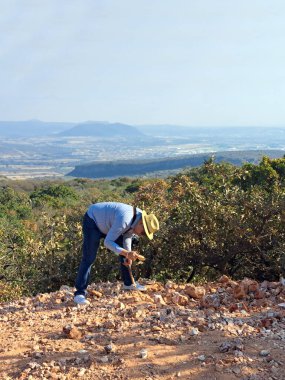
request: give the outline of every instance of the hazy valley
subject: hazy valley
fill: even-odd
[[[0,175],[11,178],[38,178],[63,176],[84,165],[103,163],[126,160],[125,165],[129,164],[131,160],[139,160],[141,169],[145,160],[153,160],[157,163],[166,159],[173,161],[192,155],[216,152],[236,152],[235,157],[239,156],[239,160],[247,160],[249,155],[238,151],[259,151],[258,157],[265,150],[267,155],[280,156],[285,149],[285,128],[261,127],[220,128],[216,127],[185,127],[164,125],[158,126],[130,126],[119,123],[97,122],[88,122],[79,124],[71,123],[47,123],[33,120],[29,122],[0,122]],[[164,165],[160,170],[172,170]],[[177,164],[172,168],[177,170]]]

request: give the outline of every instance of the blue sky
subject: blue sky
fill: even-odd
[[[0,66],[0,120],[17,120],[38,119],[48,121],[73,121],[100,120],[117,121],[132,124],[176,124],[190,126],[221,126],[252,125],[285,126],[285,4],[284,0],[82,0],[0,0]]]

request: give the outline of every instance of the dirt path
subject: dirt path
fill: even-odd
[[[274,380],[285,379],[285,309],[277,305],[285,301],[285,287],[277,283],[266,283],[258,284],[247,279],[238,283],[224,277],[219,283],[206,284],[202,287],[186,286],[179,286],[170,282],[164,286],[158,283],[148,283],[148,293],[123,292],[119,283],[109,283],[93,284],[90,288],[90,307],[75,307],[72,301],[72,289],[64,286],[60,291],[50,294],[42,294],[38,296],[0,305],[0,380],[15,379],[83,379],[166,380],[175,379],[210,380],[259,379]]]

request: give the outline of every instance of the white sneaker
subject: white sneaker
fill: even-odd
[[[280,279],[280,283],[284,286],[285,286],[285,278],[281,277]]]
[[[125,290],[129,290],[142,291],[146,291],[146,287],[136,282],[134,286],[134,284],[128,285],[130,286],[124,285],[123,288]]]
[[[74,298],[74,302],[79,305],[89,305],[90,303],[85,297],[84,295],[76,295]]]

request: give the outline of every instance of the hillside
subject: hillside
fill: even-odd
[[[169,281],[165,284],[154,282],[147,282],[148,289],[147,293],[123,292],[119,283],[104,283],[92,284],[89,289],[90,307],[76,307],[72,300],[73,289],[65,286],[55,293],[41,294],[31,298],[23,298],[18,301],[0,304],[0,378],[4,380],[23,380],[50,379],[67,380],[72,379],[103,380],[148,380],[155,379],[166,380],[183,379],[206,380],[233,380],[237,379],[250,380],[284,380],[285,318],[285,287],[279,283],[265,281],[261,283],[247,279],[236,282],[223,275],[217,283],[208,283],[203,286],[179,285]]]
[[[233,151],[219,152],[207,154],[199,154],[175,157],[176,158],[169,158],[146,160],[124,160],[97,162],[90,163],[76,166],[75,169],[68,173],[67,176],[93,178],[106,178],[124,176],[137,176],[153,174],[159,171],[166,171],[180,170],[189,167],[196,167],[201,165],[212,156],[214,155],[215,159],[215,162],[228,162],[237,165],[241,165],[245,162],[257,163],[261,158],[262,156],[266,155],[272,158],[282,157],[284,155],[285,151],[279,150],[266,150],[260,151]]]
[[[102,137],[107,137],[111,138],[118,137],[137,137],[144,136],[144,134],[134,127],[132,126],[120,123],[96,122],[87,122],[76,125],[73,127],[60,133],[60,136],[79,136]]]

